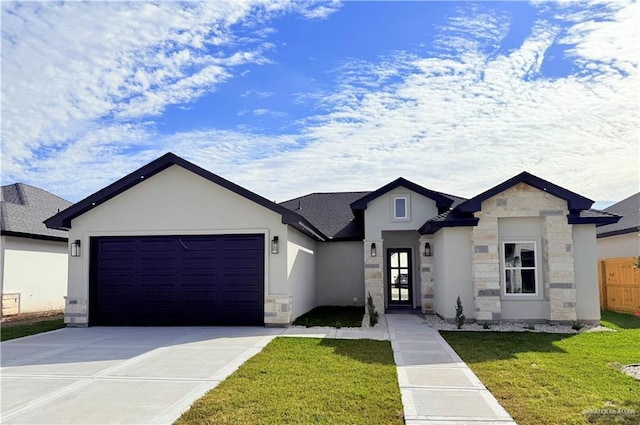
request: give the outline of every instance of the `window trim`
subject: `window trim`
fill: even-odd
[[[400,194],[392,196],[392,203],[391,207],[392,213],[392,221],[411,221],[410,214],[410,198],[408,194]],[[405,208],[405,216],[397,216],[397,208],[396,201],[401,199],[404,200]]]
[[[539,300],[543,299],[542,270],[540,259],[542,258],[541,253],[541,242],[540,238],[520,238],[516,239],[501,239],[499,247],[500,274],[501,298],[509,300]],[[535,293],[506,293],[506,270],[530,270],[534,269],[535,283]],[[534,253],[535,267],[507,267],[505,259],[506,248],[505,244],[533,244],[534,248]]]

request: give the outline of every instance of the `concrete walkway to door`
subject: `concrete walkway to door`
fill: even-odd
[[[510,416],[435,329],[428,327],[420,316],[409,314],[387,314],[386,317],[392,346],[397,367],[398,378],[404,409],[406,425],[465,424],[516,424]]]

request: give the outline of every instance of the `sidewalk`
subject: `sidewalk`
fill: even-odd
[[[404,407],[405,421],[406,425],[516,424],[509,414],[501,407],[493,396],[439,334],[437,331],[427,326],[421,317],[408,314],[387,314],[386,318],[397,368],[398,380]]]

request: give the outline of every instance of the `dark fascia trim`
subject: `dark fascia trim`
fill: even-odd
[[[419,230],[420,235],[428,234],[433,234],[442,228],[449,227],[473,227],[478,225],[479,218],[474,217],[468,218],[459,218],[441,221],[427,221]]]
[[[301,222],[323,238],[325,236],[310,223],[304,217],[244,188],[169,152],[126,176],[51,217],[44,222],[48,228],[67,230],[71,228],[71,221],[75,218],[98,206],[128,189],[174,165],[179,166],[254,202],[281,215],[283,224],[296,225]]]
[[[435,201],[438,208],[448,208],[453,204],[454,200],[445,196],[440,193],[430,190],[401,177],[359,199],[350,204],[351,209],[355,211],[360,210],[365,210],[367,207],[369,202],[394,189],[401,186],[406,188],[414,192],[418,193]]]
[[[610,215],[611,216],[589,217],[581,217],[574,215],[570,214],[567,216],[568,220],[568,224],[596,224],[596,226],[599,226],[616,223],[623,217]]]
[[[18,237],[30,239],[50,241],[59,242],[68,242],[68,238],[52,236],[27,233],[8,231],[2,231],[0,234],[4,236]]]
[[[612,231],[604,232],[597,234],[596,236],[599,240],[599,238],[628,234],[636,233],[636,234],[640,233],[640,230],[636,227],[632,228],[622,229]]]
[[[525,183],[567,201],[569,210],[586,210],[590,208],[594,201],[542,179],[527,172],[523,172],[506,181],[458,205],[457,209],[462,212],[471,213],[476,212],[481,210],[481,203],[486,200],[506,190],[519,183]]]

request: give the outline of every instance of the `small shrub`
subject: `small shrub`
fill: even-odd
[[[369,315],[369,323],[371,327],[374,327],[378,322],[379,318],[379,314],[376,310],[372,297],[370,293],[368,293],[367,303],[367,307]]]
[[[578,331],[584,327],[585,326],[578,321],[573,321],[572,324],[572,329]]]
[[[489,323],[488,322],[484,322],[486,323],[483,323],[482,327],[484,328],[482,329],[490,329],[491,327]]]
[[[460,296],[458,296],[457,299],[455,309],[456,313],[455,318],[455,323],[457,327],[457,329],[461,329],[464,324],[466,319],[463,313],[463,308]]]

